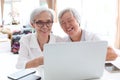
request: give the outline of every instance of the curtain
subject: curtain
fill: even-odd
[[[0,13],[1,11],[0,15],[1,14],[0,18],[1,16],[1,22],[3,21],[3,17],[4,5],[4,0],[1,0],[1,5],[0,3],[1,7],[0,11],[1,9]],[[3,24],[4,23],[2,23],[2,24]]]
[[[55,22],[57,22],[57,6],[56,8],[57,3],[56,0],[46,0],[49,8],[53,9],[55,12]]]
[[[118,0],[118,17],[117,24],[116,37],[115,47],[119,49],[120,49],[120,0]]]
[[[1,8],[1,0],[0,1],[0,27],[1,25],[1,13],[2,15]]]

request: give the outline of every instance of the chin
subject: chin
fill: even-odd
[[[69,36],[72,36],[74,32],[72,31],[67,33]]]

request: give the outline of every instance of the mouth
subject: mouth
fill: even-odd
[[[46,33],[50,32],[48,31],[50,30],[42,29],[41,32]]]
[[[71,27],[65,30],[69,33],[72,31],[73,31],[73,29],[75,28]]]

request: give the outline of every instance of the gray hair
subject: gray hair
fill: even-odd
[[[48,12],[51,14],[52,21],[54,21],[54,11],[52,9],[43,7],[39,7],[41,8],[37,8],[33,10],[30,16],[30,23],[33,23],[34,21],[35,16],[39,14],[40,13],[45,12],[43,11]]]
[[[67,8],[63,10],[59,13],[58,18],[60,24],[61,26],[61,17],[65,14],[63,13],[70,12],[71,12],[79,24],[80,25],[81,21],[80,17],[81,19],[80,14],[75,10],[77,9],[71,8]]]

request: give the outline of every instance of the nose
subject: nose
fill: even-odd
[[[42,27],[44,28],[48,28],[47,24],[45,22]]]
[[[69,24],[67,21],[65,26],[68,28],[70,24]]]

